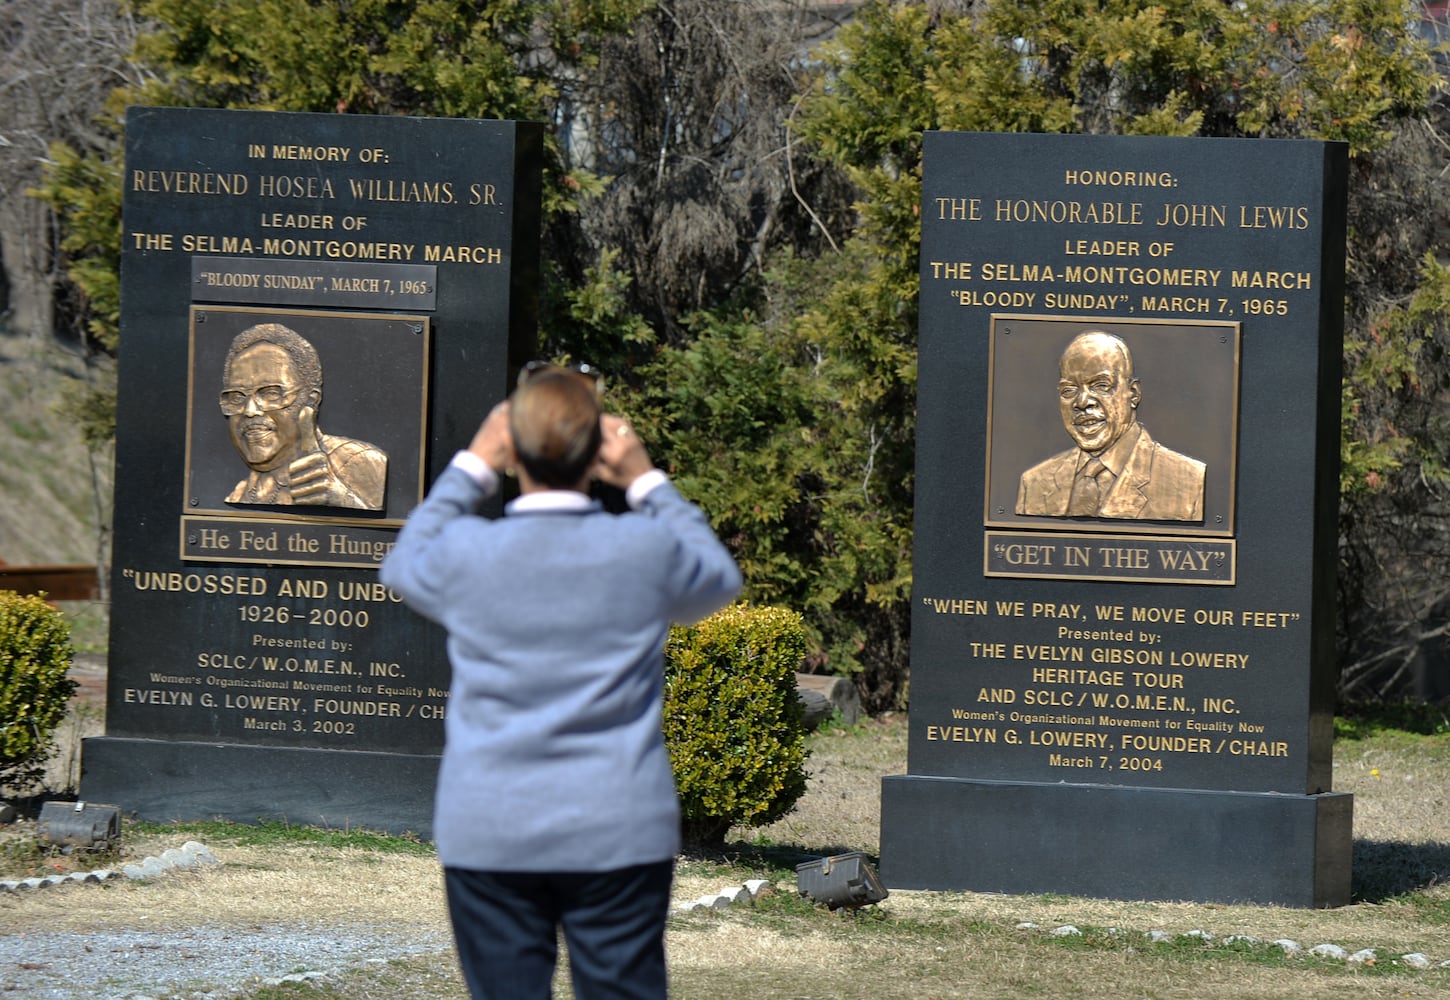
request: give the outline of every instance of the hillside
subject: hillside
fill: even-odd
[[[66,388],[85,378],[86,366],[79,356],[56,343],[0,333],[0,559],[13,565],[97,562],[97,505],[90,457],[75,431],[56,410]],[[109,454],[95,473],[100,479],[108,508],[112,473]]]

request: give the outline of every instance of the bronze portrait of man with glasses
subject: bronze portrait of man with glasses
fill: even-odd
[[[281,323],[261,323],[243,330],[232,342],[226,356],[218,405],[228,421],[231,442],[251,471],[225,498],[231,504],[332,506],[376,511],[384,508],[388,458],[385,452],[370,443],[321,432],[316,421],[322,398],[322,371],[320,358],[312,343]]]

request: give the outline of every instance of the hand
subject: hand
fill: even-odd
[[[509,402],[505,400],[494,407],[482,423],[469,446],[468,450],[488,464],[496,473],[503,474],[516,463],[512,440],[509,419]]]
[[[601,419],[602,438],[594,470],[595,477],[610,485],[625,489],[639,476],[652,470],[654,466],[638,436],[623,418],[610,414],[602,414]]]
[[[337,478],[322,451],[313,451],[290,463],[288,469],[291,497],[295,504],[353,507],[365,506],[360,499]]]
[[[316,412],[314,407],[306,406],[299,413],[299,443],[312,449],[288,464],[289,491],[294,504],[350,507],[366,506],[337,476],[329,463],[316,431]]]

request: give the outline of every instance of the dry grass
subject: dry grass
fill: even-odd
[[[84,382],[87,374],[83,360],[57,343],[0,332],[0,474],[0,558],[14,565],[73,563],[95,564],[98,535],[90,458],[70,420],[57,409],[64,389]],[[109,490],[110,467],[95,469]]]
[[[0,933],[12,933],[27,924],[55,931],[83,931],[134,927],[142,920],[147,928],[175,928],[214,925],[258,925],[284,923],[375,923],[382,919],[396,926],[441,926],[444,903],[438,865],[433,858],[318,846],[264,847],[219,844],[213,848],[224,863],[214,869],[177,873],[145,883],[118,880],[100,885],[62,886],[30,893],[0,895]],[[129,839],[124,853],[138,859],[179,845],[183,838],[154,833]]]
[[[809,854],[820,855],[862,850],[875,857],[879,853],[880,779],[885,775],[906,773],[907,739],[906,716],[888,715],[850,729],[829,728],[812,737],[812,755],[808,765],[810,773],[808,792],[792,813],[776,823],[755,830],[733,829],[730,837],[750,843],[792,845]]]
[[[1330,911],[969,893],[897,892],[871,912],[849,917],[812,907],[793,893],[793,863],[803,856],[850,849],[877,852],[880,776],[905,772],[906,728],[902,719],[814,736],[810,790],[791,816],[759,831],[737,830],[729,857],[685,860],[677,877],[676,898],[692,899],[755,876],[776,879],[783,890],[753,906],[675,916],[668,933],[674,995],[679,998],[1088,998],[1404,998],[1443,996],[1450,990],[1450,969],[1407,970],[1397,957],[1419,951],[1437,963],[1450,958],[1450,886],[1440,882],[1450,863],[1450,736],[1414,738],[1391,734],[1337,744],[1336,788],[1356,795],[1356,904]],[[0,935],[33,926],[75,929],[148,926],[224,927],[245,924],[389,923],[433,934],[447,927],[440,882],[433,858],[316,844],[282,843],[272,846],[212,845],[226,863],[219,869],[138,884],[63,887],[21,896],[0,896]],[[465,995],[449,954],[441,953],[347,974],[320,985],[270,988],[247,994],[257,1000],[292,997],[424,1000]],[[1310,958],[1286,958],[1270,946],[1224,946],[1220,939],[1233,934],[1378,951],[1374,967]],[[156,853],[178,840],[162,831],[128,844],[133,854]],[[1212,943],[1186,937],[1156,945],[1145,937],[1151,931],[1211,933]],[[1047,931],[1068,923],[1085,931],[1081,938],[1054,938]],[[570,995],[562,972],[556,995]]]
[[[1319,998],[1444,996],[1450,987],[1450,969],[1409,972],[1397,958],[1418,951],[1439,963],[1450,955],[1450,834],[1450,814],[1445,801],[1450,782],[1450,737],[1412,738],[1388,735],[1337,744],[1335,788],[1356,795],[1355,905],[1333,910],[1113,901],[1047,896],[1030,897],[975,893],[894,892],[875,918],[836,918],[818,910],[783,922],[756,910],[677,919],[671,935],[672,972],[679,996],[1072,998],[1179,997]],[[856,734],[825,734],[817,739],[810,793],[795,814],[763,832],[768,838],[818,853],[845,847],[876,851],[880,775],[905,772],[905,725],[887,722]],[[1329,960],[1285,959],[1276,948],[1203,944],[1186,937],[1162,946],[1145,939],[1152,929],[1178,935],[1204,930],[1218,939],[1240,933],[1267,942],[1288,937],[1306,947],[1333,942],[1352,952],[1371,947],[1380,955],[1374,966],[1360,967]],[[1046,931],[1069,923],[1087,932],[1083,938],[1053,938]],[[1018,930],[1023,922],[1038,924],[1040,930]]]

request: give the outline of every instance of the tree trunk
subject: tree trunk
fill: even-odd
[[[49,208],[16,186],[0,202],[0,265],[4,269],[5,286],[8,292],[3,311],[6,326],[10,331],[31,337],[49,339],[54,333],[53,272],[51,266]]]

